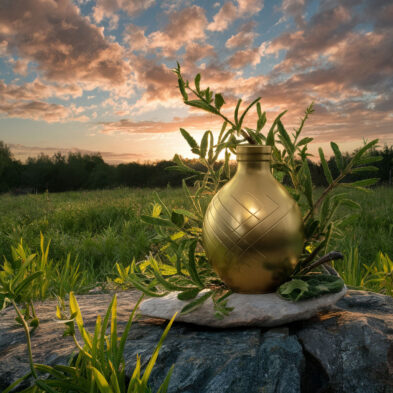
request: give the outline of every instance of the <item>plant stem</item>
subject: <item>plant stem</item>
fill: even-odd
[[[244,138],[251,144],[253,145],[257,144],[255,140],[245,131],[242,129],[238,130]],[[218,110],[214,108],[216,110],[216,114],[220,116],[222,119],[228,123],[235,129],[237,128],[236,125]],[[211,106],[211,104],[202,96],[199,93],[188,86],[188,88],[191,92],[208,105]]]
[[[319,199],[315,202],[313,206],[308,212],[304,219],[305,223],[319,206],[328,193],[334,189],[342,179],[346,176],[347,172],[342,172],[323,192]]]
[[[333,260],[341,259],[345,258],[341,252],[336,251],[332,251],[322,257],[310,265],[306,267],[299,271],[298,275],[306,273],[317,267]]]
[[[31,340],[29,328],[27,323],[25,319],[19,309],[17,305],[13,299],[11,299],[11,302],[16,312],[22,323],[25,333],[27,341],[28,352],[29,358],[29,363],[32,374],[35,379],[39,378],[38,377],[34,367],[34,364],[32,355]]]

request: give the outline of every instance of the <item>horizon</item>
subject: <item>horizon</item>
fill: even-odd
[[[391,55],[393,44],[393,5],[383,0],[365,0],[355,3],[348,1],[284,0],[280,2],[256,0],[210,1],[174,0],[157,1],[95,0],[13,0],[0,3],[0,139],[9,146],[15,158],[21,160],[44,153],[50,156],[57,152],[99,152],[108,164],[118,163],[169,160],[177,153],[187,158],[193,158],[179,131],[179,127],[185,128],[198,140],[206,129],[218,130],[221,123],[211,115],[185,106],[177,87],[176,77],[171,71],[179,60],[186,77],[191,80],[199,72],[202,76],[202,87],[210,86],[215,92],[222,92],[227,103],[224,108],[229,114],[233,111],[237,97],[243,98],[244,104],[261,95],[261,109],[267,111],[268,121],[266,129],[279,112],[288,109],[283,121],[288,131],[295,127],[307,106],[314,100],[315,112],[306,123],[304,135],[314,137],[312,154],[321,145],[327,157],[331,155],[329,141],[336,141],[344,152],[350,152],[362,145],[362,140],[379,138],[380,146],[393,144],[393,59]],[[247,125],[255,128],[254,112],[248,116]]]

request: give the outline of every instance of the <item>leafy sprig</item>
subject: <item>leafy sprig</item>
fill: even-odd
[[[202,236],[203,218],[208,204],[213,196],[233,175],[230,158],[239,144],[246,142],[253,144],[267,145],[272,147],[272,170],[276,178],[280,180],[286,179],[286,187],[303,210],[305,237],[303,252],[293,274],[296,279],[296,275],[309,270],[315,260],[328,250],[330,241],[334,236],[342,236],[341,228],[353,213],[337,215],[339,208],[344,205],[353,210],[359,208],[346,192],[335,192],[338,187],[363,190],[379,181],[375,178],[350,183],[342,183],[348,174],[375,168],[369,165],[379,159],[369,155],[370,150],[377,145],[377,139],[367,143],[346,163],[337,144],[331,141],[331,146],[339,174],[333,177],[322,149],[318,150],[327,185],[321,194],[317,197],[311,175],[309,146],[313,139],[302,134],[307,120],[314,111],[313,103],[307,108],[298,127],[291,132],[287,131],[281,120],[287,111],[281,113],[275,118],[267,132],[263,134],[263,129],[267,122],[266,112],[262,112],[258,98],[251,102],[240,116],[239,113],[242,100],[238,99],[232,120],[221,111],[225,101],[221,93],[215,93],[209,87],[201,88],[201,75],[197,74],[194,80],[194,88],[182,75],[179,63],[174,71],[178,79],[178,85],[185,104],[214,114],[222,118],[223,124],[216,141],[212,131],[208,130],[204,133],[199,144],[187,130],[181,128],[180,132],[197,158],[203,169],[194,169],[184,162],[179,155],[175,155],[174,160],[175,165],[167,169],[189,174],[189,178],[183,181],[183,189],[191,209],[168,209],[156,193],[151,216],[141,216],[145,222],[154,226],[156,234],[154,239],[158,247],[157,252],[146,260],[137,263],[134,261],[129,268],[128,281],[150,296],[162,296],[172,291],[179,291],[178,298],[191,301],[181,312],[190,312],[211,297],[218,317],[224,317],[230,310],[224,300],[231,292],[215,273],[206,258],[203,247]],[[244,117],[255,104],[258,120],[255,129],[243,128]],[[193,186],[189,187],[185,181],[193,181]],[[224,155],[224,160],[219,161],[220,155]]]

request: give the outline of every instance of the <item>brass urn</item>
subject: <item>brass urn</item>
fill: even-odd
[[[271,155],[271,147],[256,145],[238,145],[237,150],[238,169],[234,177],[218,191],[209,204],[203,221],[203,242],[208,259],[222,280],[235,292],[246,293],[265,293],[272,292],[290,276],[302,250],[304,237],[302,216],[298,206],[283,186],[272,176],[270,167]]]

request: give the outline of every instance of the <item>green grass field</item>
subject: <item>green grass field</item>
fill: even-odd
[[[78,257],[81,270],[86,273],[87,281],[91,286],[114,273],[114,264],[118,262],[125,265],[129,264],[132,258],[141,259],[148,253],[154,233],[150,227],[140,221],[140,214],[146,214],[151,210],[153,191],[157,191],[164,202],[171,206],[186,207],[182,189],[122,189],[82,192],[73,192],[19,196],[0,195],[0,256],[4,255],[7,259],[11,258],[11,246],[16,246],[22,237],[24,242],[32,251],[39,250],[41,231],[47,240],[51,239],[50,256],[56,265],[65,263],[67,254],[71,253],[72,258]],[[365,265],[370,265],[375,259],[379,250],[393,258],[393,188],[380,187],[369,193],[355,192],[350,195],[362,206],[353,221],[347,224],[344,237],[333,241],[330,248],[341,251],[347,257],[347,261],[335,263],[336,268],[344,274],[353,274],[350,285],[358,285]],[[344,263],[350,266],[351,272],[346,271]]]

